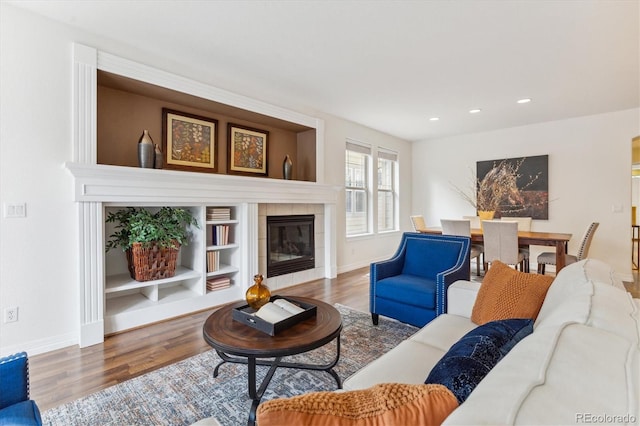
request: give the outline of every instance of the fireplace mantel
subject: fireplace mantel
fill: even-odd
[[[167,203],[171,204],[233,202],[296,204],[300,203],[315,204],[336,204],[341,187],[311,182],[213,174],[104,165],[97,165],[69,162],[64,164],[74,177],[74,201],[81,202],[134,203]]]
[[[210,306],[212,298],[206,295],[198,300],[188,300],[179,307],[167,308],[161,312],[156,308],[151,314],[125,313],[116,317],[104,315],[105,305],[105,276],[107,272],[104,253],[104,219],[107,208],[118,206],[153,206],[170,205],[187,206],[236,205],[240,216],[237,231],[242,237],[241,241],[237,241],[241,255],[240,288],[218,300],[218,304],[237,300],[243,292],[244,278],[259,271],[258,259],[260,249],[258,205],[321,205],[323,214],[323,262],[319,276],[330,278],[336,277],[336,251],[335,230],[336,208],[340,187],[309,182],[151,169],[69,162],[64,165],[72,175],[74,182],[74,199],[80,206],[79,213],[83,223],[88,224],[80,231],[81,251],[84,261],[80,265],[80,274],[83,292],[83,299],[91,309],[87,309],[94,317],[90,323],[82,324],[80,346],[84,347],[103,341],[104,333],[117,331],[150,322],[204,308]]]

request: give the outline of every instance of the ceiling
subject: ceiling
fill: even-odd
[[[410,141],[431,139],[640,107],[640,4],[639,0],[497,1],[474,0],[420,1],[204,1],[37,0],[7,2],[167,60],[169,68],[175,73],[177,64],[184,75],[221,88],[292,109],[326,112]],[[520,98],[532,98],[529,104],[516,104]],[[483,111],[469,114],[474,107]]]

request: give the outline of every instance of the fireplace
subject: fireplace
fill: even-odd
[[[290,215],[286,216],[267,216],[267,277],[272,277],[315,268],[314,215]]]

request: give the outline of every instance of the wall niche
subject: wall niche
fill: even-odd
[[[162,148],[162,109],[165,108],[217,120],[217,147],[216,151],[217,173],[228,174],[227,124],[232,123],[269,132],[267,147],[267,178],[283,179],[283,160],[287,154],[293,161],[293,180],[316,182],[316,130],[312,128],[161,87],[100,70],[97,75],[97,164],[138,167],[137,144],[143,130],[148,129],[154,142]]]

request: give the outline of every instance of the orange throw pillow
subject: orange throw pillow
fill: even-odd
[[[480,325],[497,320],[522,318],[535,320],[539,312],[547,292],[554,278],[549,276],[520,272],[499,261],[493,261],[481,285],[472,311],[471,320],[476,324]]]
[[[440,425],[451,412],[458,407],[457,398],[445,386],[437,384],[424,384],[414,385],[393,383],[377,384],[369,389],[340,392],[316,392],[293,397],[270,400],[259,405],[257,412],[257,425],[262,426],[288,425],[345,426],[377,426]]]

